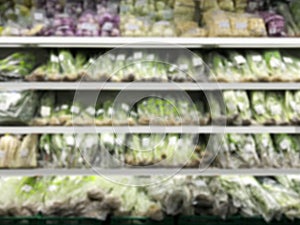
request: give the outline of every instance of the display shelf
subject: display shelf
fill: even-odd
[[[267,169],[263,168],[257,169],[216,169],[212,168],[204,169],[190,169],[178,168],[174,169],[162,168],[150,168],[140,167],[142,168],[128,169],[123,168],[119,169],[56,169],[0,169],[0,176],[39,176],[70,175],[80,175],[84,176],[93,175],[102,175],[106,176],[115,175],[125,176],[129,175],[136,176],[142,175],[149,176],[156,174],[160,176],[165,175],[190,175],[207,176],[230,175],[241,175],[264,176],[271,176],[291,174],[292,175],[299,175],[300,169]]]
[[[0,90],[4,91],[7,90],[98,90],[98,91],[102,90],[106,91],[114,90],[119,91],[123,90],[134,91],[149,91],[153,90],[162,91],[180,91],[184,90],[189,91],[203,91],[226,90],[300,90],[300,83],[254,83],[202,83],[165,83],[143,82],[124,82],[120,83],[106,82],[107,83],[101,82],[0,82]]]
[[[205,134],[209,134],[213,133],[220,134],[225,133],[248,134],[256,134],[264,133],[279,134],[283,133],[288,134],[300,134],[300,127],[296,126],[229,126],[225,127],[219,126],[101,126],[97,127],[89,126],[76,126],[72,127],[56,126],[42,126],[40,127],[34,126],[29,127],[23,126],[5,127],[1,126],[0,129],[0,134],[54,134],[67,133],[71,134],[76,133],[129,133],[138,133],[142,134],[149,133],[156,133],[160,134],[169,133],[174,133],[199,134],[197,133]]]
[[[300,47],[300,38],[169,38],[171,37],[166,38],[144,37],[146,38],[117,37],[112,38],[110,37],[0,37],[0,47],[52,47],[75,48],[112,48],[116,47],[145,48],[153,47],[164,48],[168,48],[172,45],[177,45],[178,47],[197,48],[205,47],[208,48],[215,48],[217,47],[224,48],[291,48]]]

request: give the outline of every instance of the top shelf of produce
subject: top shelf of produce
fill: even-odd
[[[134,38],[128,37],[58,37],[0,37],[0,47],[30,47],[53,48],[113,48],[117,47],[128,48],[172,48],[176,47],[195,48],[300,48],[300,38],[179,38],[162,38],[144,37],[142,38],[138,37]]]

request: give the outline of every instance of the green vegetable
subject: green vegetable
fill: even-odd
[[[295,20],[294,19],[291,13],[295,12],[296,9],[291,9],[291,12],[287,3],[281,2],[277,2],[276,6],[276,10],[283,16],[287,25],[287,26],[291,27],[293,31],[297,34],[300,34],[300,30],[296,23],[297,22],[299,21]],[[293,7],[293,2],[292,0],[291,7]],[[294,2],[294,6],[297,7],[297,6]]]
[[[279,168],[280,166],[280,159],[276,151],[271,137],[270,134],[256,134],[254,135],[256,146],[256,150],[258,155],[261,160],[261,166],[268,167],[274,167]]]
[[[36,65],[36,57],[32,54],[27,52],[27,53],[16,52],[1,60],[0,61],[0,80],[18,79],[22,79],[26,76],[30,74],[32,72]]]
[[[269,76],[269,73],[268,68],[266,62],[263,58],[261,54],[261,53],[254,51],[247,51],[246,54],[247,61],[249,65],[251,71],[258,79],[259,80],[268,80]]]
[[[286,166],[290,167],[298,165],[299,158],[298,160],[298,158],[299,150],[297,146],[297,142],[295,138],[291,136],[284,134],[279,134],[274,136],[274,144],[277,151],[280,156],[280,161],[283,166]]]
[[[245,57],[241,54],[236,51],[230,50],[232,51],[228,51],[228,54],[230,62],[228,60],[227,64],[229,69],[230,67],[230,73],[233,79],[237,81],[246,80],[244,81],[251,80],[255,80],[255,77],[253,73],[251,73],[250,69]]]
[[[225,57],[220,54],[216,52],[211,52],[210,54],[209,52],[208,58],[209,66],[213,73],[210,73],[210,80],[227,81],[233,81],[234,79],[227,72],[227,61]]]
[[[76,80],[77,78],[77,72],[76,67],[75,60],[71,53],[68,51],[64,50],[60,50],[59,53],[58,57],[60,64],[62,72],[62,74],[66,75],[68,79],[72,80]]]
[[[3,124],[15,124],[13,125],[22,124],[28,124],[32,119],[36,112],[37,106],[39,104],[38,99],[38,94],[32,91],[22,91],[20,92],[0,92],[0,123]]]
[[[269,114],[267,114],[266,103],[266,97],[265,92],[261,91],[252,91],[251,93],[250,91],[251,107],[252,105],[253,115],[254,117],[256,122],[260,124],[262,124],[269,123],[271,119]]]
[[[272,77],[272,78],[277,79],[283,79],[285,78],[281,75],[285,74],[286,70],[286,68],[283,62],[282,61],[281,53],[277,50],[265,50],[263,54],[269,70]]]
[[[280,124],[287,123],[286,115],[284,105],[284,100],[282,94],[277,92],[267,92],[266,95],[266,110],[269,115],[275,122]]]
[[[289,11],[291,12],[293,19],[297,25],[299,31],[300,23],[300,1],[298,0],[294,0],[292,1],[291,1],[289,9],[290,9]],[[297,31],[297,30],[298,29],[294,30]],[[299,34],[298,32],[297,34]]]

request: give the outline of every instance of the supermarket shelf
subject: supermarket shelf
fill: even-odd
[[[143,91],[147,90],[170,91],[180,91],[184,90],[189,91],[197,91],[202,90],[202,91],[225,90],[300,90],[300,83],[187,83],[165,83],[143,82],[124,82],[120,83],[106,82],[107,83],[99,82],[0,82],[0,90],[67,90],[99,90],[97,91],[106,90],[114,90]]]
[[[5,127],[1,126],[0,129],[0,134],[42,134],[46,133],[48,134],[71,133],[69,134],[78,133],[121,133],[140,133],[138,134],[147,133],[178,133],[195,134],[200,133],[205,134],[216,133],[214,134],[231,133],[246,134],[265,133],[269,133],[276,134],[280,133],[291,134],[300,134],[300,127],[294,126],[230,126],[226,127],[218,126],[110,126],[94,127],[90,126],[70,127],[55,126],[33,127]]]
[[[149,168],[127,169],[121,169],[8,169],[0,170],[0,177],[9,176],[41,176],[64,175],[101,175],[105,176],[116,175],[124,176],[131,175],[136,175],[153,176],[154,173],[160,176],[165,175],[194,175],[207,176],[230,175],[243,175],[262,176],[266,176],[285,175],[290,174],[299,175],[300,169],[262,169],[216,169],[183,169]]]
[[[208,47],[235,48],[289,48],[300,47],[300,38],[168,38],[159,38],[149,37],[143,38],[115,37],[114,38],[108,37],[0,37],[0,47],[76,47],[80,48],[82,47],[103,48],[124,47],[128,47],[132,48],[137,47],[141,47],[145,48],[152,47],[158,47],[167,48],[171,45],[176,45],[179,47],[187,47],[191,48]]]

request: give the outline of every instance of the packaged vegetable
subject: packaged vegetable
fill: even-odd
[[[263,57],[261,53],[252,50],[246,52],[246,58],[249,65],[251,71],[254,76],[257,77],[257,80],[262,81],[268,81],[269,79],[269,73],[268,68],[266,62]]]
[[[269,114],[272,119],[270,120],[274,121],[271,123],[280,124],[287,124],[288,122],[285,110],[284,104],[284,100],[282,94],[277,92],[267,92],[266,95],[266,112]]]
[[[10,91],[12,92],[1,92],[0,95],[0,123],[3,124],[12,124],[16,125],[21,124],[28,124],[35,114],[38,102],[38,94],[32,91],[26,91],[16,92]]]
[[[251,92],[250,93],[250,98],[253,114],[255,121],[259,124],[267,124],[272,123],[270,115],[267,113],[266,104],[266,93],[262,91],[253,91]]]
[[[262,37],[267,36],[267,33],[264,20],[261,18],[256,16],[250,15],[249,14],[248,23],[248,27],[249,35],[252,37]]]
[[[224,12],[220,10],[213,10],[205,12],[203,17],[204,19],[204,23],[206,24],[208,31],[208,35],[211,37],[226,37],[231,36],[231,31],[230,22],[227,14]]]
[[[203,0],[201,0],[200,4],[200,8],[204,11],[212,10],[216,10],[219,9],[218,1],[216,0],[209,1]]]
[[[282,57],[280,52],[276,50],[265,50],[263,54],[265,60],[267,64],[268,68],[270,72],[271,78],[270,76],[270,81],[287,81],[289,80],[287,76],[287,78],[281,75],[285,74],[286,70],[286,66],[285,65],[282,61]]]
[[[237,37],[246,37],[250,35],[248,29],[248,16],[244,14],[238,13],[240,14],[236,14],[232,13],[233,14],[228,14],[229,16],[230,25],[231,25],[232,36]]]
[[[228,51],[229,61],[230,59],[230,65],[228,61],[228,66],[229,72],[234,80],[239,81],[255,81],[256,79],[255,75],[252,72],[251,74],[250,68],[246,59],[242,54],[236,51],[230,50],[232,51]]]
[[[233,0],[218,0],[218,4],[221,10],[228,11],[232,11],[232,13],[235,9],[234,3]]]

